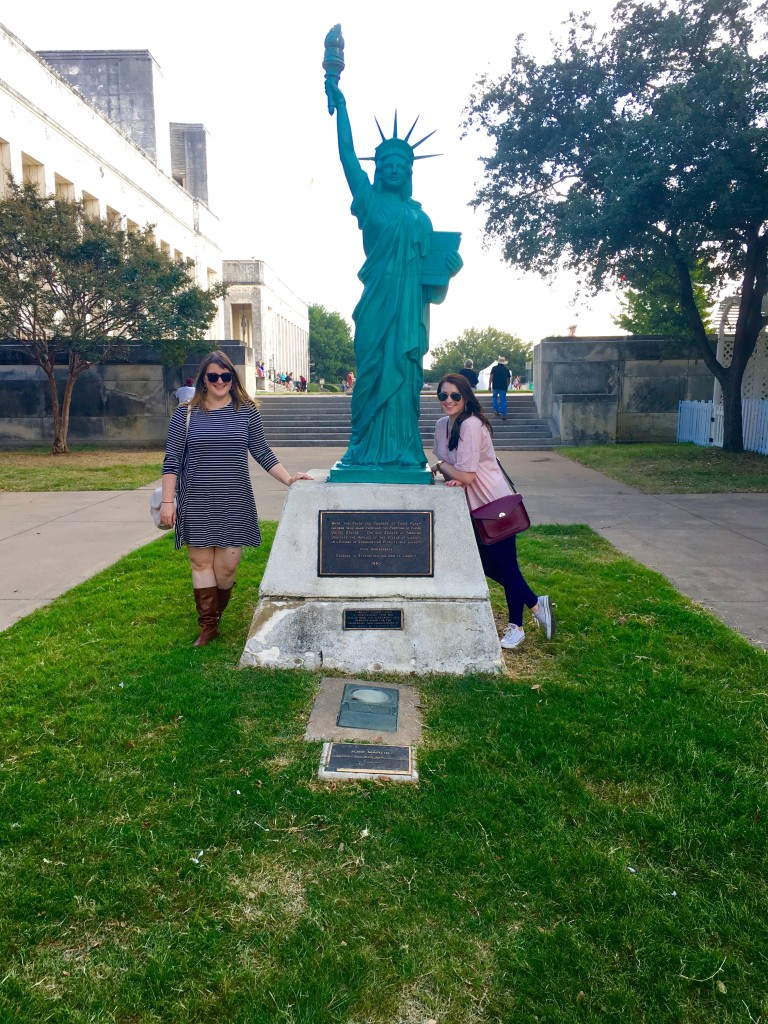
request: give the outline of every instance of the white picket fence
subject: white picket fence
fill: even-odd
[[[677,442],[692,442],[698,445],[709,446],[723,446],[723,417],[722,406],[715,407],[713,413],[713,401],[679,401]],[[768,400],[744,399],[742,406],[744,449],[768,455]]]

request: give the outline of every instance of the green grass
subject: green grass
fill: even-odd
[[[318,783],[319,746],[301,739],[319,678],[308,671],[236,671],[267,551],[247,552],[220,641],[198,651],[189,646],[196,633],[186,557],[162,538],[0,634],[0,893],[0,1020],[36,1024],[171,1024],[425,1024],[613,1022],[750,1024],[768,1014],[768,928],[766,916],[766,657],[647,570],[621,555],[585,527],[540,527],[519,541],[524,568],[535,588],[554,596],[560,629],[550,645],[530,628],[524,649],[509,656],[510,677],[419,678],[426,737],[419,751],[420,785]]]
[[[0,492],[77,491],[130,490],[140,487],[160,477],[164,452],[159,450],[111,449],[73,445],[69,454],[52,456],[49,448],[34,448],[0,451]]]
[[[768,492],[768,458],[752,452],[732,453],[716,448],[707,448],[687,443],[675,444],[646,444],[568,448],[558,449],[559,454],[637,488],[646,493],[693,493]]]

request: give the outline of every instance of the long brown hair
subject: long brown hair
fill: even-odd
[[[466,377],[460,374],[451,374],[443,375],[437,387],[438,393],[444,390],[444,384],[448,383],[459,391],[465,403],[464,409],[454,422],[450,433],[448,446],[449,450],[455,450],[459,443],[461,424],[470,416],[476,416],[493,436],[493,427],[485,415],[478,399]]]
[[[239,411],[241,406],[257,406],[253,399],[247,394],[234,365],[228,356],[222,350],[216,350],[206,355],[203,359],[197,372],[195,380],[195,394],[190,401],[191,409],[201,409],[207,413],[208,409],[205,402],[206,392],[205,375],[210,365],[214,363],[224,367],[226,371],[232,373],[232,384],[230,392],[235,411]]]

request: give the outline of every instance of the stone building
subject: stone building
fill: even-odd
[[[46,51],[37,54],[0,24],[0,189],[5,190],[9,171],[17,181],[34,182],[42,193],[83,201],[88,211],[130,231],[151,223],[158,246],[169,255],[186,262],[196,284],[206,289],[222,279],[220,223],[209,207],[208,134],[203,124],[171,121],[166,86],[159,66],[148,50]],[[262,261],[227,261],[225,276],[233,289],[207,334],[213,346],[230,347],[251,392],[257,389],[256,364],[309,377],[308,308]],[[163,368],[152,352],[136,348],[133,360],[90,369],[80,380],[73,395],[70,441],[97,440],[114,443],[154,443],[162,438],[174,390],[189,367]],[[0,342],[0,444],[33,444],[48,441],[51,435],[50,402],[44,375],[14,342]]]
[[[196,143],[202,126],[174,125],[175,133],[183,142],[172,147],[172,129],[166,115],[165,87],[159,67],[148,51],[60,51],[36,54],[0,25],[0,188],[5,188],[8,171],[16,180],[35,183],[41,192],[84,201],[88,211],[128,230],[152,224],[159,248],[187,263],[198,286],[206,288],[221,278],[218,220],[208,207],[207,172],[195,164],[205,164],[205,148]],[[222,323],[213,323],[210,338],[221,337]],[[183,186],[188,181],[201,182],[195,193]]]
[[[230,338],[252,348],[255,362],[263,362],[267,377],[260,380],[256,378],[250,390],[265,387],[267,382],[281,372],[292,372],[297,381],[302,374],[309,380],[309,331],[308,308],[263,262],[252,260],[245,261],[225,260],[223,264],[223,279],[228,288],[224,303],[225,328]]]

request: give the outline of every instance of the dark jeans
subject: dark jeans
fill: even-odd
[[[493,410],[503,417],[505,417],[507,413],[507,394],[506,390],[494,390],[492,392],[492,396]]]
[[[538,597],[531,589],[523,576],[517,561],[516,544],[516,536],[511,537],[494,545],[487,545],[477,542],[485,576],[504,586],[510,622],[522,627],[523,610],[524,606],[533,607],[537,604]]]

